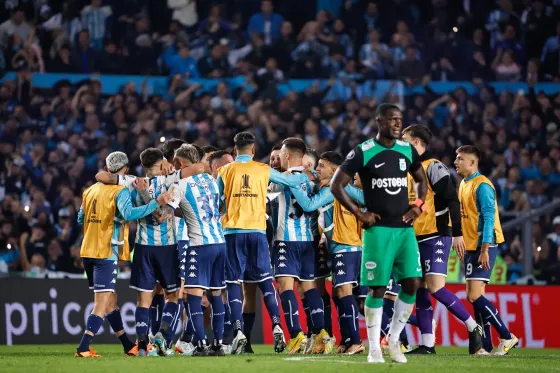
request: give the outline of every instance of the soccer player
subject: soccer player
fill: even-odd
[[[416,302],[416,314],[418,321],[418,325],[422,335],[422,342],[420,346],[408,353],[413,354],[435,354],[435,338],[432,330],[433,312],[430,294],[446,307],[453,314],[464,323],[469,333],[469,353],[474,354],[482,348],[482,329],[471,316],[457,296],[445,288],[445,283],[450,246],[455,249],[461,259],[464,255],[465,245],[461,228],[461,213],[455,184],[446,166],[436,159],[428,149],[433,133],[424,125],[412,125],[403,130],[403,139],[411,144],[419,154],[422,167],[426,175],[428,189],[425,202],[428,210],[414,221],[414,228],[418,242],[424,279],[417,293]],[[410,175],[409,178],[409,197],[413,202],[416,198]]]
[[[320,211],[319,224],[326,238],[329,255],[328,260],[331,264],[334,288],[335,286],[335,302],[338,306],[339,312],[339,321],[342,337],[341,346],[337,349],[338,353],[358,354],[365,350],[359,334],[358,316],[359,310],[351,289],[359,283],[357,282],[361,256],[361,230],[355,216],[346,210],[334,198],[328,186],[334,173],[343,162],[343,157],[340,153],[329,151],[321,154],[317,170],[320,183],[326,187],[321,189],[319,193],[309,198],[305,192],[299,188],[291,188],[292,193],[301,207],[305,212]],[[345,189],[357,203],[364,205],[363,192],[355,187],[348,185]],[[314,268],[321,270],[323,265],[327,268],[327,257]],[[334,346],[335,341],[333,337],[329,342]],[[325,322],[327,322],[327,315],[325,311]],[[331,352],[325,347],[325,353]]]
[[[371,363],[383,363],[380,341],[383,296],[392,271],[397,282],[401,284],[401,289],[395,303],[395,310],[388,337],[390,355],[393,361],[399,363],[406,363],[407,359],[401,350],[399,335],[404,328],[413,308],[422,270],[420,264],[418,245],[411,225],[425,208],[423,201],[426,195],[426,182],[417,151],[408,143],[400,140],[402,127],[402,113],[396,105],[382,104],[377,107],[375,116],[379,131],[376,137],[361,144],[348,154],[345,161],[335,174],[331,184],[331,189],[338,201],[364,224],[362,257],[360,278],[361,284],[370,288],[365,307],[367,331],[369,342],[369,352],[367,361]],[[355,204],[344,189],[357,172],[359,173],[363,188],[367,211],[363,212],[359,206]],[[418,185],[418,198],[413,205],[409,205],[408,194],[408,171],[412,174]]]
[[[179,208],[189,228],[189,247],[186,259],[185,286],[187,293],[187,306],[189,321],[193,324],[194,336],[193,342],[197,344],[193,356],[224,356],[222,345],[225,309],[221,293],[225,287],[224,268],[226,247],[220,220],[219,203],[220,194],[218,186],[212,177],[207,172],[180,180],[174,187],[174,199],[170,205],[173,208]],[[202,308],[202,297],[205,289],[212,308],[212,324],[214,339],[208,351],[206,347],[204,324],[204,318]],[[199,154],[194,146],[185,144],[175,151],[175,162],[180,163],[181,169],[199,162]]]
[[[296,280],[301,283],[305,298],[309,305],[311,316],[312,338],[308,343],[310,351],[324,351],[325,342],[330,336],[324,329],[324,307],[323,302],[315,286],[315,245],[312,224],[312,215],[304,212],[293,196],[289,188],[274,184],[270,192],[279,192],[278,226],[272,254],[274,273],[278,286],[284,313],[291,339],[288,346],[288,354],[298,353],[305,338],[299,322],[299,309],[293,287]],[[299,174],[304,173],[303,158],[307,150],[305,143],[300,139],[291,137],[284,140],[280,153],[281,167],[291,173]],[[315,183],[308,181],[299,185],[310,196]]]
[[[210,166],[210,158],[213,153],[219,151],[220,149],[216,147],[212,146],[208,145],[210,146],[206,146],[200,147],[196,146],[198,151],[202,150],[203,154],[204,155],[200,158],[200,162],[204,165],[205,169],[205,173],[212,174],[212,170]]]
[[[228,300],[234,332],[234,339],[232,345],[232,354],[243,354],[247,339],[242,330],[242,321],[241,282],[258,284],[273,325],[274,348],[275,352],[282,352],[285,347],[285,341],[280,322],[280,313],[275,289],[272,283],[272,269],[270,263],[270,253],[266,236],[266,206],[267,188],[270,181],[284,185],[293,186],[308,180],[307,175],[292,175],[284,174],[272,169],[268,165],[253,161],[256,139],[252,133],[242,132],[236,135],[234,140],[237,157],[235,161],[219,169],[217,179],[225,210],[222,222],[227,245],[226,278],[228,293]],[[251,324],[253,320],[247,320]]]
[[[302,163],[306,170],[310,171],[314,171],[316,168],[319,160],[319,156],[316,150],[311,148],[307,148],[306,154],[304,155]]]
[[[224,150],[218,150],[210,155],[208,160],[210,168],[212,172],[212,175],[216,180],[218,176],[218,169],[225,165],[233,162],[234,160],[233,156],[228,152]]]
[[[247,342],[244,353],[254,353],[251,344],[251,334],[254,323],[257,305],[256,302],[256,291],[258,287],[258,284],[245,282],[242,284],[243,296],[243,304],[242,308],[243,316],[243,333],[247,338]],[[269,247],[272,247],[273,237],[277,219],[277,198],[271,199],[267,195],[266,216],[266,234]],[[269,161],[269,166],[275,170],[281,172],[279,153],[281,146],[275,145],[272,149]]]
[[[118,268],[118,260],[130,260],[130,252],[128,240],[128,221],[139,219],[149,215],[160,206],[164,205],[170,201],[172,197],[171,193],[161,193],[156,200],[152,200],[146,205],[134,208],[131,202],[130,191],[122,186],[108,185],[97,183],[85,190],[82,197],[82,206],[78,214],[78,223],[84,227],[84,235],[80,252],[90,287],[94,292],[94,307],[86,322],[86,328],[76,352],[76,357],[98,357],[94,350],[90,348],[91,341],[102,325],[105,315],[123,346],[126,354],[133,354],[134,345],[124,333],[122,319],[117,306],[117,296],[115,290]],[[128,171],[128,159],[125,153],[119,152],[113,152],[107,156],[105,169],[112,174],[121,177]]]
[[[459,198],[461,213],[462,228],[466,246],[466,250],[464,259],[467,284],[467,299],[473,306],[476,318],[484,326],[483,347],[477,354],[486,355],[492,351],[492,345],[490,328],[487,323],[491,324],[498,332],[500,337],[499,346],[491,353],[495,355],[505,355],[519,343],[518,338],[510,332],[498,314],[496,307],[484,296],[486,283],[489,283],[499,245],[504,239],[499,218],[495,190],[491,181],[479,172],[478,167],[481,156],[480,150],[473,145],[466,145],[458,148],[455,163],[457,173],[463,177],[459,187]]]

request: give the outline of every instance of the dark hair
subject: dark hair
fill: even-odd
[[[205,154],[204,150],[201,146],[194,144],[190,144],[194,147],[195,147],[198,153],[199,157],[199,161],[203,159]]]
[[[212,162],[221,158],[226,155],[231,155],[231,153],[227,151],[223,150],[218,150],[214,152],[213,152],[209,159],[208,159],[210,167],[212,167]]]
[[[306,156],[307,155],[313,158],[314,163],[313,168],[314,169],[316,168],[319,158],[319,156],[316,150],[312,148],[307,148],[306,152]]]
[[[404,134],[408,133],[411,137],[420,139],[427,147],[429,145],[433,136],[432,132],[431,132],[427,126],[419,124],[415,124],[408,127],[403,130],[403,134]]]
[[[302,139],[294,137],[290,137],[285,139],[282,143],[282,145],[286,147],[290,152],[296,152],[300,153],[302,158],[306,153],[307,151],[307,147],[305,143]]]
[[[334,151],[326,151],[320,155],[320,159],[322,159],[339,166],[343,163],[344,159],[343,155],[341,153]]]
[[[206,146],[203,146],[202,148],[205,154],[216,152],[220,150],[220,149],[214,146],[210,145]]]
[[[456,150],[456,153],[461,153],[470,154],[474,155],[479,161],[481,158],[481,152],[476,146],[472,145],[463,145]]]
[[[237,134],[236,134],[234,138],[234,143],[236,148],[241,149],[243,149],[251,145],[255,144],[256,140],[256,138],[254,134],[250,132],[241,132]]]
[[[141,163],[144,168],[151,168],[159,161],[163,160],[164,158],[163,152],[159,149],[155,148],[149,148],[140,153],[140,159]]]
[[[277,144],[273,146],[271,150],[272,151],[270,152],[275,151],[281,150],[282,145],[279,145]]]
[[[396,109],[400,111],[400,109],[397,105],[386,103],[381,103],[377,108],[375,113],[375,117],[377,118],[386,116],[387,112],[392,109]]]
[[[165,157],[170,163],[174,157],[175,152],[181,145],[186,143],[185,141],[177,138],[173,138],[168,140],[167,140],[163,143],[162,147],[162,151]]]

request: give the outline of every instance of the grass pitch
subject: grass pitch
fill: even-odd
[[[234,373],[288,372],[293,373],[328,373],[332,372],[361,373],[372,371],[379,372],[405,372],[418,373],[423,372],[438,373],[457,372],[479,373],[520,372],[560,372],[560,350],[546,349],[514,349],[508,357],[479,357],[467,356],[467,348],[438,347],[436,356],[410,356],[408,364],[401,365],[393,364],[387,356],[385,364],[367,364],[365,354],[355,356],[333,355],[289,355],[272,353],[272,346],[254,346],[255,354],[219,357],[189,357],[177,356],[161,358],[157,357],[136,358],[124,356],[119,345],[94,345],[95,350],[103,356],[98,359],[80,359],[73,357],[76,345],[46,345],[40,346],[21,345],[17,346],[0,346],[0,372],[5,373],[65,372],[78,373],[142,372],[147,371],[213,373],[221,372]]]

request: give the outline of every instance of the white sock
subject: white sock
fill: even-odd
[[[477,324],[475,320],[471,317],[468,318],[470,319],[468,319],[464,322],[469,332],[471,332],[475,330],[477,326]]]
[[[413,310],[414,304],[408,304],[402,301],[397,297],[396,301],[395,299],[394,313],[391,324],[387,339],[389,343],[395,343],[399,341],[400,334],[405,327],[408,320]]]
[[[365,305],[365,314],[367,330],[367,334],[369,343],[369,351],[381,350],[380,342],[381,326],[382,317],[383,311],[383,307],[375,308],[370,308]]]
[[[422,334],[422,345],[428,347],[434,347],[435,343],[435,338],[433,334]]]

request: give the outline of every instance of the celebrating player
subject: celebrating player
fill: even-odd
[[[279,192],[278,226],[272,254],[274,273],[278,286],[284,313],[291,339],[288,346],[288,354],[294,354],[299,352],[305,336],[302,331],[299,321],[299,308],[293,288],[295,279],[300,282],[310,308],[313,337],[308,343],[312,344],[309,349],[317,352],[324,351],[325,341],[330,337],[324,329],[324,305],[314,283],[315,277],[315,247],[311,216],[303,211],[288,188],[273,183],[271,192]],[[296,138],[289,138],[284,140],[280,153],[281,167],[291,173],[300,174],[304,171],[302,159],[307,149],[303,140]],[[299,184],[310,196],[314,183],[309,181]]]
[[[395,303],[395,310],[388,337],[390,355],[393,361],[406,364],[407,360],[400,348],[399,337],[413,308],[422,270],[420,264],[418,246],[411,223],[426,209],[423,202],[426,195],[426,182],[417,151],[408,143],[401,141],[402,113],[396,105],[388,104],[380,104],[375,112],[379,131],[375,139],[371,139],[359,145],[349,153],[345,161],[335,174],[331,184],[331,190],[339,202],[364,223],[363,246],[360,281],[362,285],[368,285],[370,289],[365,306],[366,320],[369,346],[368,363],[384,363],[380,346],[380,336],[383,296],[392,271],[396,280],[402,286]],[[351,180],[355,173],[359,173],[363,185],[367,212],[362,212],[361,208],[353,202],[344,188]],[[412,174],[418,185],[418,199],[410,206],[408,202],[408,171]]]
[[[422,125],[413,125],[403,130],[403,139],[411,144],[418,152],[423,169],[426,175],[428,189],[425,203],[427,211],[415,220],[414,227],[418,242],[424,279],[422,286],[418,289],[416,301],[416,314],[418,321],[418,325],[422,335],[422,345],[408,353],[413,354],[435,354],[435,337],[432,329],[433,309],[430,294],[441,303],[460,320],[464,322],[469,332],[469,351],[472,355],[482,348],[482,328],[476,323],[457,296],[445,288],[445,280],[447,273],[447,264],[450,247],[454,247],[461,259],[464,255],[464,241],[462,236],[460,207],[455,185],[446,166],[440,162],[426,149],[429,145],[432,135],[429,129]],[[413,202],[416,198],[410,175],[409,178],[409,197]]]
[[[481,154],[479,149],[471,145],[466,145],[457,149],[457,154],[455,162],[457,173],[464,178],[460,183],[459,196],[462,226],[466,247],[466,251],[464,259],[467,284],[467,299],[473,306],[476,318],[484,326],[483,343],[483,348],[476,353],[485,356],[493,350],[489,323],[498,331],[500,338],[499,346],[491,353],[497,355],[505,355],[519,343],[518,338],[508,330],[507,326],[501,319],[495,306],[484,296],[486,283],[489,283],[491,274],[497,254],[498,246],[504,239],[499,218],[495,190],[490,180],[481,174],[478,169]]]
[[[272,283],[272,269],[270,263],[270,254],[266,234],[266,198],[269,181],[292,187],[308,180],[307,175],[294,175],[282,174],[265,164],[253,161],[256,139],[252,133],[242,132],[236,135],[234,140],[237,159],[233,162],[218,169],[218,183],[225,207],[225,214],[222,221],[227,245],[226,278],[228,293],[228,300],[234,332],[234,339],[232,345],[232,353],[243,353],[247,340],[242,330],[242,307],[240,282],[257,283],[263,295],[264,301],[273,324],[274,348],[275,352],[282,352],[285,347],[284,335],[280,324],[280,313],[275,289]]]
[[[123,330],[123,322],[117,306],[117,298],[115,290],[118,267],[118,260],[130,260],[130,252],[128,240],[128,221],[139,219],[149,215],[159,207],[170,201],[172,197],[170,193],[162,193],[154,200],[143,206],[132,207],[130,191],[123,186],[109,185],[98,183],[83,191],[82,206],[78,215],[78,223],[84,227],[84,236],[80,252],[90,287],[94,292],[94,307],[86,322],[86,328],[76,352],[76,357],[99,357],[90,346],[91,341],[102,325],[105,315],[122,344],[126,354],[133,354],[134,345],[128,339]],[[118,177],[125,175],[128,170],[128,159],[125,153],[119,152],[113,152],[107,156],[105,170]]]
[[[189,248],[186,257],[185,281],[184,286],[187,292],[187,306],[189,322],[193,323],[194,339],[197,347],[192,356],[223,356],[222,343],[225,311],[221,293],[225,287],[224,274],[225,250],[225,240],[220,222],[219,203],[219,189],[214,179],[207,172],[180,180],[174,189],[174,200],[169,206],[180,209],[189,228]],[[202,298],[204,290],[208,291],[207,295],[212,307],[212,325],[214,337],[210,350],[206,349],[204,322],[202,307]],[[175,162],[179,163],[181,168],[187,167],[199,162],[199,154],[195,146],[183,144],[175,153]]]

